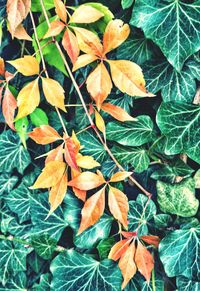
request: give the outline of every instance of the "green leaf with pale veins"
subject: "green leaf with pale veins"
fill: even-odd
[[[200,271],[199,267],[200,263],[200,228],[199,224],[195,227],[189,228],[176,230],[171,232],[160,242],[159,247],[159,252],[160,258],[163,264],[166,274],[170,277],[181,275],[191,278],[192,276],[199,277],[200,275]]]
[[[72,192],[68,191],[67,190],[67,194],[64,199],[64,203],[63,210],[65,219],[69,226],[75,231],[77,231],[79,227],[81,218],[81,211],[83,206],[83,202],[75,197],[75,196]]]
[[[27,290],[27,280],[25,272],[19,272],[14,276],[9,277],[8,281],[7,281],[5,286],[4,287],[1,283],[0,286],[0,291],[9,291],[7,290],[14,291],[23,291]]]
[[[172,154],[185,153],[192,159],[200,164],[200,129],[199,125],[200,121],[200,106],[189,104],[174,103],[170,102],[171,103],[162,103],[157,113],[157,123],[162,133],[166,136],[165,153],[168,155]]]
[[[176,278],[176,282],[178,290],[185,290],[192,291],[196,291],[200,290],[200,282],[195,280],[188,279],[188,278],[183,276],[179,276]]]
[[[0,175],[0,197],[4,198],[6,193],[7,194],[13,189],[16,184],[18,180],[18,177],[16,176],[11,176],[10,174],[6,173]]]
[[[186,59],[200,49],[200,1],[198,0],[188,3],[177,0],[136,0],[135,3],[132,15],[131,24],[142,29],[147,37],[153,40],[161,49],[164,54],[168,59],[169,62],[175,67],[177,71],[181,70]]]
[[[195,183],[193,178],[188,178],[177,184],[173,184],[165,183],[161,181],[157,181],[157,186],[158,202],[161,210],[166,213],[174,214],[185,217],[190,217],[195,215],[198,209],[199,203],[198,199],[196,199],[195,194]]]
[[[107,124],[106,129],[106,135],[108,140],[115,141],[122,145],[129,146],[140,146],[146,143],[151,141],[153,136],[153,123],[150,117],[145,115],[137,117],[138,121],[130,122],[126,122],[122,123],[118,122],[111,122]]]
[[[32,288],[33,291],[50,291],[51,278],[51,274],[49,273],[48,273],[41,275],[40,280],[41,281],[37,284],[34,284]]]
[[[83,291],[85,290],[90,291],[98,290],[111,291],[120,291],[122,282],[122,276],[119,268],[116,263],[111,260],[106,259],[101,262],[96,261],[91,257],[89,255],[81,254],[73,250],[69,250],[57,256],[53,261],[50,268],[51,272],[53,276],[52,285],[52,290],[63,291],[72,291],[76,290]]]
[[[25,149],[24,148],[20,141],[20,139],[17,134],[13,132],[10,130],[6,131],[4,131],[0,136],[0,157],[1,155],[0,164],[0,171],[3,172],[10,172],[14,169],[17,169],[18,172],[22,174],[24,170],[30,163],[31,162],[29,152]]]
[[[46,233],[43,234],[39,235],[35,235],[31,237],[31,244],[33,247],[36,253],[41,257],[46,260],[51,259],[55,250],[57,243],[58,242]]]

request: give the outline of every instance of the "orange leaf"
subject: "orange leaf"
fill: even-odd
[[[134,118],[128,114],[125,110],[118,106],[114,105],[110,103],[104,103],[101,105],[101,109],[106,112],[108,113],[116,119],[123,122],[126,121],[135,121],[138,119]]]
[[[3,59],[3,58],[0,57],[0,75],[3,76],[5,75],[5,63]]]
[[[96,167],[98,167],[101,165],[91,156],[84,156],[80,154],[78,154],[78,156],[76,158],[77,164],[80,168],[87,169],[92,169]]]
[[[52,161],[59,161],[63,162],[63,144],[61,144],[61,145],[50,151],[47,156],[45,160],[45,164],[46,164]]]
[[[66,168],[66,164],[64,162],[56,161],[50,161],[52,162],[47,163],[39,176],[33,186],[30,187],[30,189],[45,188],[49,188],[56,185],[61,179],[64,173]]]
[[[28,134],[30,138],[34,140],[36,143],[44,145],[54,142],[58,140],[62,139],[62,138],[55,129],[48,125],[41,125],[40,127],[34,128],[34,130]]]
[[[75,187],[81,190],[90,190],[94,188],[98,187],[103,184],[105,183],[105,181],[103,177],[91,172],[87,171],[82,173],[81,174],[70,181],[68,183],[69,186]]]
[[[106,129],[104,120],[101,115],[100,115],[98,111],[95,110],[94,113],[95,111],[95,123],[98,129],[103,133],[104,136],[104,140],[106,136]]]
[[[153,245],[156,247],[158,247],[158,246],[160,242],[160,240],[158,236],[153,236],[143,235],[145,236],[141,236],[140,239],[141,239],[148,244]]]
[[[75,35],[68,29],[66,29],[62,40],[62,44],[67,53],[71,60],[73,65],[75,63],[80,53],[80,52],[77,39]]]
[[[131,239],[123,239],[125,240],[121,240],[118,242],[112,247],[108,256],[108,258],[113,260],[116,261],[125,253],[128,248],[131,241]]]
[[[103,47],[98,36],[92,32],[86,29],[78,27],[73,27],[74,32],[75,31],[78,41],[80,49],[81,50],[87,54],[95,55],[99,57],[101,57],[103,52]]]
[[[19,24],[16,29],[13,36],[18,39],[23,40],[32,41],[32,39],[28,34],[22,24]]]
[[[3,91],[4,87],[2,85],[0,88],[0,103],[1,105],[1,100],[3,95]]]
[[[79,56],[74,64],[73,68],[73,72],[80,68],[81,68],[93,62],[98,59],[98,57],[94,55],[86,54],[82,54],[84,55]]]
[[[82,217],[80,227],[78,233],[79,234],[83,232],[84,230],[93,225],[98,221],[103,214],[104,213],[105,205],[105,185],[104,187],[94,194],[86,201],[82,210]]]
[[[56,36],[61,33],[62,30],[64,29],[65,25],[64,23],[58,20],[55,20],[51,22],[50,25],[50,26],[48,30],[44,36],[43,38],[46,38]]]
[[[104,52],[105,54],[121,45],[128,37],[130,33],[130,28],[128,24],[124,24],[122,20],[118,19],[116,19],[110,21],[107,26],[103,37],[103,42]]]
[[[16,29],[21,22],[25,19],[29,12],[31,7],[31,0],[7,0],[7,8],[8,20],[12,37],[13,37]]]
[[[144,276],[147,281],[148,282],[149,282],[151,277],[151,273],[154,267],[154,261],[153,257],[149,251],[145,248],[139,240],[138,243],[135,256],[135,262],[140,273]]]
[[[65,196],[67,189],[67,182],[68,182],[66,173],[64,173],[63,177],[61,179],[56,185],[52,187],[49,193],[49,202],[51,206],[48,216],[61,204]]]
[[[73,129],[72,134],[72,136],[71,137],[75,146],[76,150],[77,154],[81,148],[81,146],[76,134],[75,133]]]
[[[127,228],[128,224],[127,218],[129,207],[127,196],[121,191],[116,188],[110,186],[109,188],[109,192],[108,203],[110,211],[115,218],[116,219],[126,228]]]
[[[12,61],[6,61],[10,64],[16,68],[18,72],[22,73],[25,76],[31,76],[37,74],[39,74],[39,64],[36,58],[32,56],[24,56],[24,57],[16,59]]]
[[[150,97],[155,96],[152,94],[147,92],[145,88],[145,82],[142,70],[138,65],[130,61],[126,60],[117,60],[115,61],[111,60],[107,62],[110,64],[112,78],[115,85],[118,89],[124,93],[126,93],[131,96]]]
[[[121,234],[126,238],[132,238],[136,236],[136,232],[131,232],[121,231]]]
[[[132,172],[128,172],[125,171],[121,172],[117,172],[111,177],[110,182],[116,182],[123,181],[127,178],[132,174]]]
[[[112,84],[109,73],[108,72],[104,64],[101,62],[96,68],[88,77],[86,82],[87,86],[87,89],[91,96],[95,101],[98,109],[100,109],[101,105],[110,93],[112,88]]]
[[[67,18],[67,14],[66,10],[65,5],[61,0],[54,0],[55,10],[56,13],[62,21],[66,23]]]
[[[79,170],[76,160],[77,151],[76,150],[76,146],[74,144],[73,140],[71,138],[67,138],[65,141],[65,147],[64,154],[66,163],[72,168],[78,171]]]
[[[42,85],[45,97],[50,104],[59,108],[66,112],[64,101],[65,96],[64,95],[64,90],[60,84],[56,81],[50,78],[46,78],[42,77]]]
[[[90,6],[84,5],[80,5],[75,11],[72,15],[70,19],[70,22],[77,23],[92,23],[98,20],[104,16],[105,15],[98,10]]]
[[[10,91],[8,87],[6,87],[6,88],[3,101],[2,104],[2,112],[6,122],[9,126],[11,129],[15,130],[13,122],[14,120],[15,109],[17,108],[17,102],[15,98],[11,92]]]
[[[76,196],[77,197],[84,202],[85,202],[86,198],[86,196],[87,192],[85,190],[81,190],[77,188],[73,187],[72,186],[73,191]],[[72,179],[73,179],[78,176],[79,176],[81,172],[79,171],[77,171],[73,169],[71,169],[71,173]]]
[[[119,261],[119,267],[121,270],[124,280],[122,284],[122,289],[124,289],[130,280],[135,274],[137,270],[137,269],[136,265],[134,261],[135,249],[135,244],[133,243],[132,242],[126,251],[121,257]]]

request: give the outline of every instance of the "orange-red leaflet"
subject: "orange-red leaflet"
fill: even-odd
[[[30,138],[34,140],[36,143],[44,145],[54,142],[58,140],[61,140],[62,138],[54,128],[48,125],[41,125],[40,127],[34,128],[34,130],[28,134]]]
[[[79,170],[76,160],[76,155],[78,154],[76,150],[76,147],[74,143],[72,138],[68,138],[66,139],[65,140],[65,145],[64,154],[66,163],[72,168],[78,171]]]
[[[45,164],[49,163],[47,162],[55,161],[59,161],[63,162],[63,149],[64,143],[60,145],[54,149],[47,153],[47,156],[45,160]]]
[[[124,171],[120,172],[116,172],[115,174],[113,174],[110,180],[110,182],[116,182],[123,181],[130,176],[131,176],[132,172],[129,172]]]
[[[129,243],[130,245],[132,239],[123,239],[118,242],[112,247],[108,256],[108,258],[113,260],[116,261],[125,253],[129,246]]]
[[[105,179],[101,176],[91,172],[87,171],[82,173],[81,174],[70,181],[68,182],[68,186],[76,187],[77,188],[81,190],[90,190],[100,186],[101,185],[105,183],[106,183]]]
[[[15,111],[17,107],[17,102],[15,98],[7,86],[5,91],[3,100],[2,105],[2,112],[6,122],[9,126],[11,129],[15,130],[13,122],[14,122],[14,117]]]
[[[103,103],[101,106],[101,110],[102,110],[109,114],[116,119],[122,122],[127,121],[137,121],[137,118],[135,118],[129,115],[125,110],[118,106],[114,105],[110,103]]]
[[[157,248],[160,242],[160,238],[157,236],[146,235],[142,236],[139,238],[148,244],[153,245]]]

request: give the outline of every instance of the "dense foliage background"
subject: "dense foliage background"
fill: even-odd
[[[184,0],[116,0],[104,1],[96,1],[97,7],[104,15],[103,19],[90,24],[85,24],[84,27],[98,34],[101,38],[109,21],[114,17],[130,24],[131,33],[126,41],[117,48],[109,53],[109,60],[130,60],[141,66],[145,77],[147,90],[157,96],[153,97],[133,97],[121,92],[117,87],[113,87],[106,101],[122,108],[133,117],[137,117],[137,121],[118,121],[101,109],[100,113],[105,123],[107,145],[116,159],[126,171],[133,172],[132,176],[144,189],[138,187],[129,179],[111,184],[127,195],[129,204],[128,221],[128,231],[133,233],[137,230],[137,245],[142,236],[159,236],[160,242],[158,247],[142,242],[153,257],[155,262],[151,275],[150,283],[146,281],[145,268],[143,262],[143,272],[139,269],[126,286],[125,291],[142,290],[200,290],[200,245],[199,204],[200,172],[199,168],[200,158],[200,95],[198,88],[200,77],[200,1]],[[0,290],[111,290],[121,290],[123,279],[118,263],[108,258],[111,248],[119,241],[123,239],[121,232],[122,225],[116,220],[108,206],[107,199],[104,213],[98,221],[78,235],[83,203],[69,186],[62,204],[49,216],[48,189],[30,189],[44,167],[44,158],[35,159],[56,147],[52,143],[47,145],[36,144],[27,134],[40,125],[50,125],[62,135],[63,129],[54,107],[47,103],[42,92],[42,84],[39,83],[41,101],[39,106],[34,112],[14,122],[15,131],[5,123],[5,114],[0,114],[1,129],[0,142]],[[115,172],[120,170],[98,138],[89,121],[55,43],[43,38],[49,28],[40,1],[31,0],[31,9],[34,20],[28,15],[22,23],[32,41],[11,37],[6,9],[7,1],[0,2],[0,56],[6,63],[6,69],[11,73],[15,73],[16,69],[6,61],[16,60],[26,55],[34,55],[40,61],[37,41],[33,29],[34,22],[49,76],[60,83],[65,91],[65,103],[67,112],[60,112],[69,136],[74,130],[81,145],[81,154],[92,156],[100,165],[89,171],[94,173],[100,169],[107,182]],[[93,63],[73,73],[94,123],[98,122],[91,107],[91,99],[85,84],[86,77],[97,66]],[[19,73],[8,81],[8,88],[16,98],[23,86],[33,80],[33,77]],[[49,21],[55,20],[54,0],[43,0]],[[67,6],[77,6],[85,3],[85,1],[67,1]],[[96,126],[102,139],[106,136],[100,124]],[[61,45],[70,68],[72,67],[70,59]],[[96,190],[87,191],[87,198],[92,197]],[[63,31],[55,38],[60,44]],[[6,75],[1,71],[1,81]],[[107,5],[111,12],[105,7],[99,4]],[[1,89],[3,99],[5,91]]]

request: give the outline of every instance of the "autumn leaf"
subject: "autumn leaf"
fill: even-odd
[[[95,101],[98,109],[100,109],[101,105],[110,93],[112,88],[112,84],[109,73],[108,72],[104,64],[101,62],[96,68],[88,77],[86,83],[88,92],[89,92],[91,96]]]
[[[131,232],[121,231],[121,234],[126,238],[132,238],[136,236],[137,236],[137,232]]]
[[[102,117],[99,113],[98,111],[94,110],[95,114],[95,123],[97,128],[103,133],[104,137],[105,140],[106,138],[106,130],[105,123]]]
[[[39,105],[40,99],[40,95],[38,83],[38,78],[24,86],[20,92],[19,93],[17,97],[18,113],[15,119],[16,120],[17,120],[28,115],[33,112],[38,105]]]
[[[14,121],[14,117],[15,111],[17,107],[17,102],[15,98],[7,86],[4,94],[4,98],[2,104],[2,112],[6,122],[9,126],[11,129],[15,130],[15,128],[13,123]]]
[[[44,145],[54,142],[58,140],[62,139],[62,138],[55,129],[48,125],[41,125],[40,127],[34,128],[34,130],[27,135],[36,142],[36,143]]]
[[[31,7],[31,0],[7,0],[7,7],[6,5],[8,18],[11,34],[13,38],[16,29],[21,22],[25,19],[29,12]]]
[[[109,188],[108,203],[110,211],[116,220],[117,220],[125,227],[123,228],[127,228],[128,224],[127,217],[129,208],[127,196],[121,191],[119,189],[109,186]]]
[[[69,186],[75,187],[81,190],[90,190],[100,186],[101,185],[105,183],[105,181],[103,177],[92,172],[87,171],[82,173],[81,174],[70,181],[68,183]]]
[[[66,163],[72,168],[78,171],[79,170],[78,167],[76,160],[76,157],[77,153],[75,145],[73,141],[73,139],[69,138],[68,137],[65,141],[65,145],[64,154]]]
[[[129,115],[125,110],[118,106],[114,105],[110,103],[103,103],[101,106],[101,110],[102,110],[114,117],[116,119],[122,122],[127,121],[137,121],[137,118],[135,118]]]
[[[144,235],[145,236],[141,236],[140,239],[141,239],[148,244],[153,245],[157,248],[160,242],[160,240],[158,236]]]
[[[2,98],[3,96],[3,91],[4,87],[2,85],[0,88],[0,105],[1,103]]]
[[[73,72],[93,62],[98,59],[98,57],[94,55],[86,54],[82,54],[84,55],[79,56],[73,66]]]
[[[70,22],[75,23],[92,23],[98,20],[104,16],[105,15],[98,10],[90,6],[84,5],[82,5],[78,7],[72,15],[70,19]]]
[[[103,52],[103,47],[98,36],[92,32],[86,29],[78,27],[73,27],[73,29],[75,32],[79,45],[80,50],[87,54],[94,55],[101,57]]]
[[[53,187],[54,186],[58,184],[58,183],[61,179],[64,173],[66,168],[66,164],[64,162],[58,161],[52,161],[48,163],[47,163],[39,176],[33,186],[30,187],[30,189],[47,188]]]
[[[131,241],[131,239],[123,239],[118,242],[112,247],[108,256],[108,258],[113,260],[116,261],[125,253],[128,248]]]
[[[49,152],[45,160],[45,164],[46,164],[52,161],[59,161],[63,162],[63,144],[60,145],[54,149]]]
[[[48,30],[44,36],[43,38],[45,39],[46,38],[56,36],[61,33],[62,30],[64,29],[65,25],[64,23],[58,20],[55,20],[51,22],[50,25],[49,29]]]
[[[19,24],[16,29],[13,36],[14,37],[20,40],[23,40],[32,41],[32,38],[30,37],[25,29],[22,24]]]
[[[66,23],[67,18],[67,14],[66,10],[65,5],[61,0],[54,0],[55,11],[56,13],[63,22]]]
[[[98,221],[103,214],[104,213],[105,205],[105,185],[104,187],[90,197],[85,203],[81,213],[82,215],[82,217],[80,227],[78,233],[79,234],[83,232],[84,230],[93,225]]]
[[[135,244],[134,242],[130,244],[130,245],[126,251],[121,257],[118,264],[123,276],[124,280],[122,284],[122,289],[124,289],[130,280],[135,274],[137,270],[137,269],[136,265],[134,261],[135,249]]]
[[[3,59],[3,58],[0,57],[0,75],[3,76],[5,75],[5,63]]]
[[[123,172],[117,172],[114,174],[112,176],[110,180],[110,182],[116,182],[123,181],[127,178],[133,173],[131,172],[121,171]]]
[[[61,109],[65,112],[66,112],[65,106],[64,103],[65,96],[64,95],[64,90],[60,84],[56,81],[50,78],[46,78],[42,77],[42,86],[44,93],[45,97],[49,103],[53,106],[57,107]]]
[[[63,46],[71,60],[73,65],[77,60],[78,56],[79,56],[80,52],[77,39],[73,32],[72,32],[68,29],[67,28],[63,36],[62,43]]]
[[[57,207],[61,204],[65,196],[67,189],[67,182],[68,182],[67,178],[67,174],[65,172],[61,179],[56,185],[52,187],[49,193],[49,197],[50,209],[48,216],[54,211],[55,211]]]
[[[101,165],[91,156],[84,156],[80,154],[79,154],[77,158],[76,157],[77,164],[80,168],[87,169],[92,169],[96,167],[98,167]]]
[[[139,240],[138,242],[135,257],[135,262],[140,273],[144,276],[147,281],[148,282],[149,282],[151,277],[151,273],[154,267],[154,262],[153,257],[149,251],[145,248]]]
[[[78,189],[79,188],[73,187],[72,188],[74,193],[77,198],[78,198],[84,202],[86,201],[86,197],[87,191]],[[81,172],[80,170],[78,171],[77,171],[72,168],[71,171],[71,175],[72,179],[73,179],[78,176],[79,176]]]
[[[112,79],[115,85],[118,89],[124,93],[126,93],[131,96],[150,97],[155,96],[152,94],[147,92],[145,88],[145,82],[142,70],[138,65],[130,61],[126,60],[108,60],[110,61],[106,61],[110,64]]]
[[[130,28],[128,24],[124,24],[122,20],[118,19],[116,19],[110,21],[107,26],[103,37],[103,44],[104,52],[105,54],[121,45],[128,37],[130,33]]]
[[[39,64],[36,58],[32,56],[26,56],[17,59],[13,61],[6,61],[10,64],[16,68],[18,72],[22,73],[25,76],[31,76],[37,74],[39,74]]]

